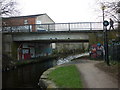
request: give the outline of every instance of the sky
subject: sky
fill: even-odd
[[[50,16],[56,23],[75,22],[97,22],[102,21],[102,12],[99,5],[97,4],[96,3],[97,0],[17,0],[17,2],[19,7],[20,13],[21,11],[21,16],[24,15],[29,15],[40,14],[47,13],[49,17]]]

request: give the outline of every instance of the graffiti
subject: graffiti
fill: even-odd
[[[99,42],[98,44],[95,44],[91,45],[90,50],[90,52],[89,53],[91,58],[103,58],[104,53],[104,49],[103,44],[102,46]]]

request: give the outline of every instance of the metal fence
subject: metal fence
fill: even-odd
[[[109,47],[109,59],[115,61],[120,61],[120,41],[118,42],[112,42],[111,46],[110,44]]]
[[[86,30],[102,30],[102,26],[103,27],[101,22],[77,22],[75,23],[61,23],[55,24],[55,30],[58,31],[73,31]]]

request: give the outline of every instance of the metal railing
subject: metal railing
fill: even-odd
[[[109,59],[115,61],[120,61],[120,54],[119,56],[120,52],[120,41],[118,42],[112,42],[111,46],[110,44],[109,47]]]
[[[2,32],[35,32],[50,31],[73,31],[88,30],[103,30],[103,23],[101,22],[78,22],[74,23],[60,23],[46,24],[30,24],[26,25],[14,26],[3,26],[2,28]],[[116,29],[118,25],[118,23],[115,23],[114,26]]]
[[[73,31],[86,30],[102,30],[102,26],[101,22],[79,22],[75,23],[59,23],[55,25],[57,31],[62,31],[60,30],[65,31]],[[96,24],[98,25],[95,25]]]

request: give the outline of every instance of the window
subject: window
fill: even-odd
[[[28,20],[24,20],[24,24],[28,24]]]
[[[41,21],[37,21],[36,24],[41,24]]]

